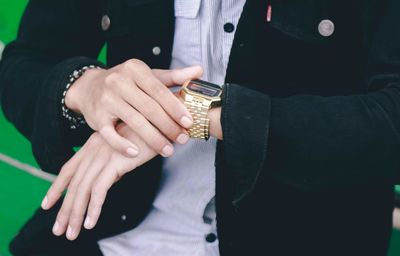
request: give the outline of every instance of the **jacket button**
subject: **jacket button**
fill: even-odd
[[[107,31],[109,28],[111,24],[111,21],[108,15],[104,15],[102,18],[101,22],[101,26],[103,31]]]
[[[322,36],[327,37],[331,36],[334,32],[335,30],[335,26],[333,22],[330,20],[326,19],[321,21],[318,27],[319,32]]]
[[[121,219],[123,222],[126,221],[126,217],[127,219],[126,215],[123,215],[122,214]]]
[[[216,241],[217,239],[217,238],[216,234],[212,233],[209,234],[205,237],[207,238],[205,238],[208,243],[212,243]]]
[[[161,54],[161,48],[157,46],[153,48],[152,51],[153,55],[157,56]]]

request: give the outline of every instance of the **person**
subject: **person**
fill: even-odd
[[[399,182],[400,122],[400,2],[395,0],[376,0],[341,2],[330,0],[291,1],[199,0],[195,1],[127,0],[100,1],[88,0],[30,0],[25,12],[17,39],[6,47],[0,67],[1,103],[5,115],[32,144],[33,153],[42,169],[59,175],[36,212],[10,244],[10,251],[17,255],[225,255],[385,255],[390,240],[394,199],[393,185]],[[184,84],[187,90],[200,92],[199,101],[191,101],[179,87]],[[95,60],[105,42],[107,46],[107,66]],[[206,99],[207,89],[220,105],[199,107]],[[63,200],[58,200],[64,189],[68,190]],[[190,138],[200,135],[209,141]],[[72,149],[83,146],[76,154]]]

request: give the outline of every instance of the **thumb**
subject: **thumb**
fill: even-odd
[[[181,69],[174,69],[168,70],[154,69],[152,70],[154,75],[164,84],[168,87],[172,87],[178,85],[182,85],[188,80],[196,79],[200,78],[203,74],[203,69],[201,66],[195,65],[197,66],[193,66]]]

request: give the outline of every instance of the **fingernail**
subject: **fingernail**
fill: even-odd
[[[58,236],[59,234],[60,236],[59,224],[57,220],[54,225],[52,230],[53,234]]]
[[[189,136],[187,134],[183,133],[181,134],[177,137],[177,142],[181,144],[186,144],[188,142],[189,138]]]
[[[89,229],[91,225],[91,221],[90,216],[87,216],[84,222],[84,227],[87,229]]]
[[[41,204],[41,206],[43,209],[47,209],[48,200],[47,196],[45,196]]]
[[[169,145],[168,145],[164,147],[162,151],[162,155],[165,157],[168,157],[172,155],[174,151],[173,147]]]
[[[181,125],[186,128],[190,128],[192,126],[193,122],[189,117],[185,116],[184,115],[181,119]]]
[[[74,239],[74,235],[75,235],[73,230],[71,226],[69,224],[66,235],[68,239]]]
[[[139,153],[137,149],[132,148],[128,148],[126,151],[127,154],[132,157],[136,157],[138,154]]]

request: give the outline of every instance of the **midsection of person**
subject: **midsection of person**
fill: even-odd
[[[159,190],[150,212],[144,221],[136,228],[120,235],[99,241],[99,245],[104,255],[127,255],[131,253],[138,255],[177,255],[214,256],[219,255],[218,240],[213,241],[206,237],[216,235],[215,203],[213,199],[215,195],[215,159],[216,139],[211,137],[209,141],[192,140],[185,145],[174,145],[175,149],[174,155],[164,160],[162,171],[163,173]],[[175,31],[171,64],[169,68],[173,69],[196,65],[202,66],[204,70],[203,79],[219,85],[224,83],[230,52],[235,34],[224,32],[224,24],[228,22],[236,27],[239,20],[245,1],[228,0],[224,1],[205,0],[189,2],[182,0],[175,0]]]

